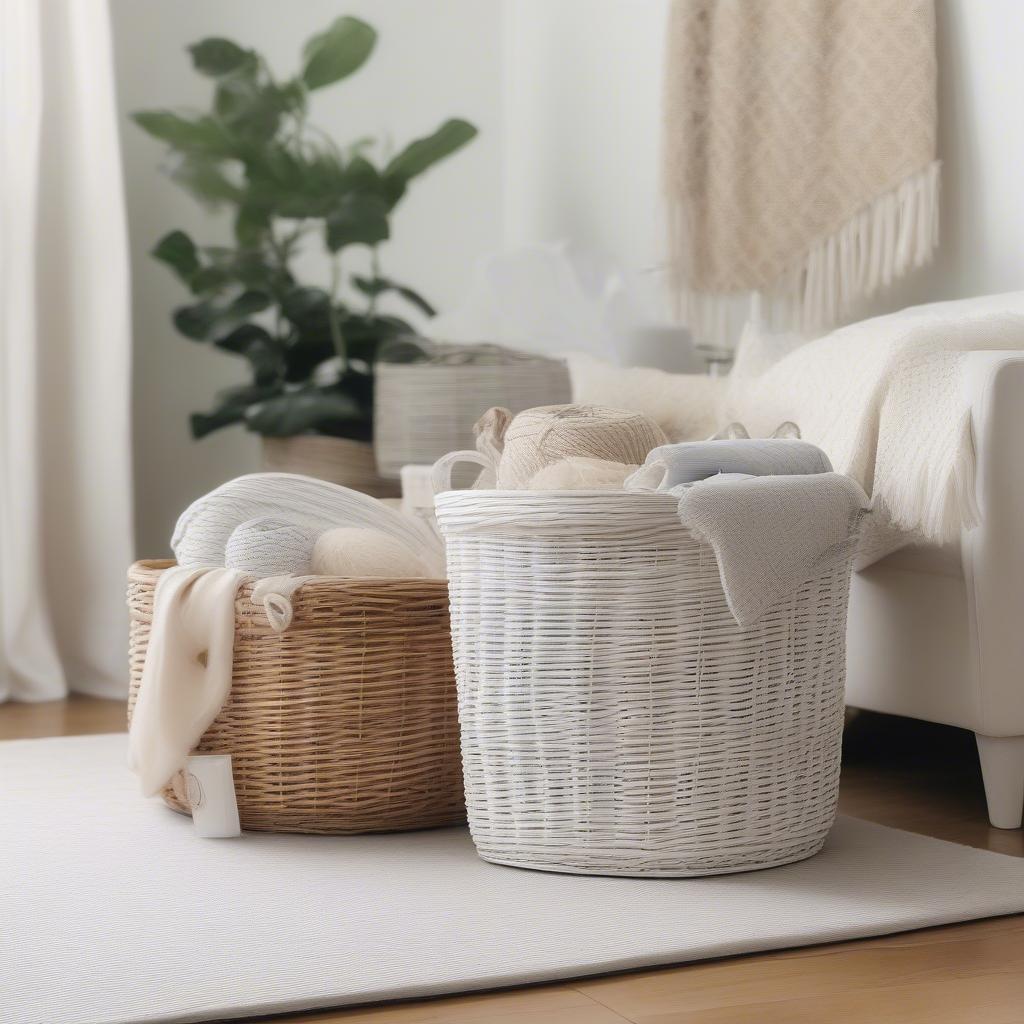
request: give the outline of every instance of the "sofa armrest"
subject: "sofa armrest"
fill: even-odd
[[[978,732],[992,736],[1024,735],[1024,352],[982,352],[968,354],[963,381],[971,407],[977,470],[976,487],[982,525],[963,534],[962,549],[975,663],[972,667],[973,683],[976,689]]]

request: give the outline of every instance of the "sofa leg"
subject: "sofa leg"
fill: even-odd
[[[1020,829],[1024,813],[1024,736],[1008,737],[993,737],[976,734],[990,822],[995,827],[1005,829]]]

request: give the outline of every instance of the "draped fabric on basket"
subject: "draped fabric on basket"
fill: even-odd
[[[664,112],[664,185],[669,208],[673,285],[688,323],[702,341],[733,344],[746,313],[741,298],[760,296],[762,314],[777,324],[812,331],[834,325],[857,300],[929,260],[937,240],[936,68],[934,0],[673,0],[668,28]]]
[[[42,700],[60,698],[70,689],[112,697],[126,694],[124,572],[133,554],[130,455],[130,340],[127,253],[108,11],[103,0],[4,0],[0,7],[0,470],[0,699]]]

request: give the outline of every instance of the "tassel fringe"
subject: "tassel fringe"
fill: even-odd
[[[774,330],[794,330],[809,335],[827,330],[851,313],[858,302],[891,285],[898,278],[930,261],[938,243],[940,163],[935,161],[856,213],[831,235],[816,242],[799,265],[784,275],[775,286],[759,292],[723,294],[682,290],[678,296],[680,314],[700,345],[734,348],[745,323],[750,319]]]

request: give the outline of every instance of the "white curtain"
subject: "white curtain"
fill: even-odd
[[[133,552],[130,438],[130,337],[128,259],[108,9],[104,0],[0,0],[0,425],[0,699],[53,700],[72,690],[116,698],[126,692],[124,572]]]

